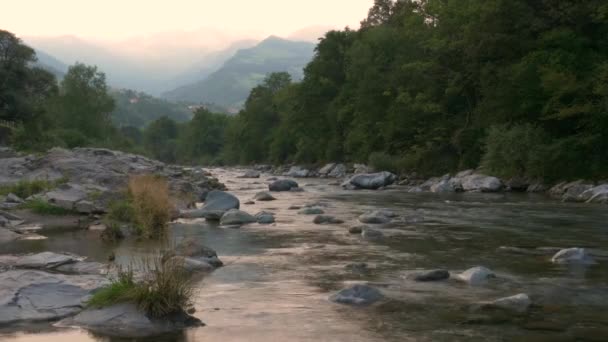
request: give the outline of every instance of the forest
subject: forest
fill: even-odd
[[[190,121],[178,123],[167,117],[159,118],[142,129],[118,125],[110,120],[115,104],[101,71],[83,64],[73,65],[59,84],[49,72],[32,66],[36,54],[9,32],[0,30],[0,119],[19,122],[10,142],[18,149],[33,151],[56,146],[102,146],[147,154],[165,161],[189,164],[213,164],[288,163],[317,164],[328,161],[365,162],[393,172],[432,175],[479,167],[491,174],[504,177],[519,176],[552,181],[577,178],[608,179],[608,61],[608,3],[601,0],[578,1],[574,0],[377,0],[358,30],[330,31],[320,40],[300,82],[293,82],[288,73],[273,73],[251,91],[243,109],[234,117],[199,109]]]

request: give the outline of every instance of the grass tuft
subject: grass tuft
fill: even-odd
[[[25,199],[33,195],[48,191],[66,182],[66,179],[61,178],[61,179],[55,181],[41,180],[22,180],[15,184],[7,185],[0,186],[0,195],[6,195],[12,193],[18,196],[23,199]]]
[[[37,214],[43,215],[58,216],[77,215],[79,214],[75,211],[63,208],[49,203],[41,199],[35,199],[28,201],[19,207],[24,209],[28,209]]]
[[[156,237],[164,235],[167,225],[170,220],[172,207],[170,199],[168,184],[164,178],[152,175],[140,175],[129,178],[128,191],[132,209],[133,222],[143,236],[148,237]]]

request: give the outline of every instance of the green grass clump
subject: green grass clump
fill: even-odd
[[[24,199],[36,194],[44,192],[52,189],[56,187],[58,183],[44,180],[34,180],[30,181],[22,180],[17,183],[10,185],[0,186],[0,195],[6,195],[12,193]]]
[[[33,199],[21,205],[21,208],[28,209],[37,214],[44,215],[57,216],[75,215],[79,214],[75,211],[56,206],[45,201],[41,199]]]
[[[133,208],[129,200],[125,200],[113,201],[115,202],[110,203],[107,214],[106,218],[111,221],[130,223],[133,221],[134,216],[133,212]]]
[[[130,302],[136,304],[140,310],[153,317],[160,318],[174,313],[183,312],[190,303],[194,294],[194,287],[190,275],[183,266],[183,261],[178,258],[171,258],[167,260],[160,255],[142,260],[142,272],[146,276],[140,281],[135,281],[132,267],[127,270],[119,270],[118,275],[109,285],[96,292],[88,302],[86,306],[98,308],[120,303]]]

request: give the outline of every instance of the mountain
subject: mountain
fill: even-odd
[[[34,64],[54,74],[58,78],[62,78],[67,71],[68,67],[65,63],[62,62],[58,59],[40,50],[35,50],[38,61]]]
[[[235,55],[224,63],[220,69],[198,82],[177,88],[161,95],[165,98],[174,101],[197,103],[213,103],[233,110],[242,106],[252,88],[261,83],[268,73],[288,71],[296,81],[302,78],[304,66],[311,60],[314,53],[315,44],[309,42],[293,41],[272,36],[253,47],[237,51]]]
[[[140,128],[144,127],[149,123],[163,116],[166,116],[178,122],[184,122],[190,120],[193,115],[192,111],[184,105],[172,103],[162,99],[156,98],[144,93],[126,89],[112,90],[109,94],[114,98],[115,104],[115,108],[111,115],[112,120],[118,127],[128,126],[132,126]]]

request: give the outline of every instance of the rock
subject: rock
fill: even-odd
[[[526,191],[529,193],[538,193],[547,191],[547,186],[541,181],[536,181],[538,182],[534,182],[529,185]]]
[[[352,226],[354,227],[350,227],[348,231],[351,234],[361,234],[363,230],[369,228],[366,226]]]
[[[594,185],[590,184],[574,184],[576,185],[569,186],[564,194],[563,193],[562,200],[564,202],[583,202],[587,200],[581,196],[584,194],[584,193],[594,188]]]
[[[393,184],[397,180],[397,176],[389,172],[378,172],[380,173],[366,174],[357,174],[347,181],[346,185],[349,184],[357,189],[369,189],[376,190],[383,187]]]
[[[290,168],[290,170],[283,176],[299,178],[304,178],[309,177],[310,173],[311,172],[307,169],[303,168],[299,166],[294,166]]]
[[[521,192],[526,192],[530,186],[530,182],[526,179],[522,177],[515,176],[510,179],[506,182],[505,186],[512,191]]]
[[[474,174],[461,178],[462,185],[463,191],[489,192],[498,192],[503,188],[503,184],[501,180],[495,177],[487,176],[480,174]]]
[[[62,265],[55,268],[56,271],[66,274],[80,274],[99,275],[103,275],[107,273],[107,269],[106,265],[98,262],[93,262],[82,261],[78,262],[72,263]]]
[[[487,282],[487,280],[491,278],[495,278],[495,274],[490,270],[481,266],[477,266],[479,267],[474,267],[467,270],[458,275],[456,278],[467,283],[471,285],[476,286],[481,285]]]
[[[343,164],[337,164],[328,175],[328,177],[333,178],[341,178],[345,177],[347,173],[347,169],[345,165]]]
[[[9,220],[10,221],[23,221],[23,218],[8,212],[0,210],[0,217],[3,217]]]
[[[370,228],[364,228],[362,231],[361,236],[365,239],[373,240],[380,239],[385,235],[381,232],[381,231]]]
[[[243,211],[236,209],[231,209],[225,213],[221,218],[220,223],[222,225],[242,225],[250,223],[257,222],[255,217]]]
[[[187,257],[179,256],[174,256],[169,259],[179,265],[181,263],[186,271],[191,272],[199,272],[208,273],[214,271],[215,267],[205,260]]]
[[[454,186],[454,182],[450,180],[442,180],[430,186],[430,191],[436,193],[456,192],[457,188]]]
[[[318,224],[339,224],[344,223],[344,221],[336,218],[334,216],[326,215],[318,215],[313,219],[313,223]]]
[[[5,198],[5,200],[4,201],[8,203],[13,203],[22,204],[26,202],[18,196],[12,193],[9,193]]]
[[[251,201],[244,202],[245,205],[251,205],[255,204],[255,202],[250,200]]]
[[[525,312],[528,310],[532,303],[528,295],[523,293],[512,296],[498,299],[491,302],[483,303],[481,304],[485,307],[499,308],[500,309],[521,313]]]
[[[0,159],[9,158],[14,158],[18,156],[18,153],[13,149],[9,147],[1,146],[0,149]]]
[[[204,325],[200,320],[184,312],[171,315],[162,319],[154,319],[139,310],[136,305],[128,303],[122,303],[99,309],[88,309],[79,313],[75,316],[59,322],[58,326],[77,326],[99,334],[121,338],[139,338],[150,337],[177,332],[190,327],[199,327]]]
[[[336,164],[334,163],[331,163],[327,164],[318,171],[319,175],[324,176],[328,176],[328,175],[336,166]]]
[[[86,200],[82,200],[78,202],[77,202],[75,206],[75,210],[79,213],[84,214],[89,214],[93,213],[97,211],[94,204],[91,202]]]
[[[373,304],[375,302],[382,299],[383,297],[382,293],[377,289],[370,286],[361,284],[357,284],[348,288],[343,289],[329,298],[332,301],[337,303],[361,306]]]
[[[301,209],[301,206],[293,205],[289,207],[288,206],[288,210],[297,210]]]
[[[355,263],[347,264],[345,267],[346,270],[353,272],[360,273],[364,273],[369,271],[369,268],[367,264],[368,263],[360,262],[359,263]]]
[[[59,207],[69,210],[74,210],[77,202],[87,199],[87,192],[82,186],[75,184],[68,183],[60,186],[56,189],[45,194],[44,197],[46,201]]]
[[[295,188],[292,188],[288,191],[293,192],[302,192],[306,191],[302,188],[298,187],[293,187]]]
[[[284,180],[279,180],[275,181],[269,185],[269,189],[270,191],[279,192],[284,192],[289,191],[293,188],[295,188],[299,187],[298,183],[292,180],[286,179],[282,179]]]
[[[108,283],[105,277],[89,275],[65,275],[33,270],[12,270],[0,273],[0,326],[9,325],[21,322],[33,323],[35,322],[57,320],[77,313],[82,310],[84,303],[93,291]]]
[[[258,192],[254,197],[254,200],[261,201],[271,201],[276,200],[276,198],[272,196],[269,192],[263,191],[262,192]]]
[[[108,228],[107,227],[106,225],[102,223],[97,223],[99,224],[93,224],[88,227],[88,230],[97,231],[104,231]]]
[[[205,218],[209,220],[220,220],[223,215],[229,210],[234,209],[240,209],[240,203],[238,198],[231,194],[223,191],[213,190],[208,193],[205,204],[201,209],[189,210],[180,211],[180,216],[183,218]]]
[[[475,172],[475,170],[469,169],[470,170],[465,170],[460,172],[456,174],[454,178],[463,178],[474,174]]]
[[[366,224],[383,224],[391,222],[391,218],[385,215],[385,213],[381,211],[373,211],[359,216],[359,221]]]
[[[216,251],[204,245],[202,242],[195,238],[187,238],[182,241],[176,246],[174,251],[175,255],[187,257],[204,261],[215,267],[220,267],[224,265],[219,259]]]
[[[0,244],[11,242],[20,238],[22,236],[21,235],[14,232],[5,228],[1,227],[2,226],[0,223],[0,240]],[[5,224],[8,224],[8,220],[7,220]],[[4,218],[1,215],[0,218]]]
[[[307,207],[309,208],[305,208],[299,211],[298,214],[305,215],[319,215],[324,214],[324,210],[320,209],[322,208],[314,207]]]
[[[236,177],[239,178],[259,178],[261,174],[259,171],[253,170],[248,170],[243,175]]]
[[[60,254],[52,252],[41,252],[43,253],[32,254],[23,256],[18,259],[14,266],[17,268],[44,269],[52,269],[60,266],[65,264],[74,263],[81,260],[81,258],[68,254]]]
[[[262,212],[257,213],[255,216],[256,219],[259,224],[271,224],[275,222],[275,219],[274,214],[267,212],[262,211]]]
[[[592,257],[588,254],[586,252],[584,248],[570,248],[561,250],[554,255],[551,260],[553,263],[560,264],[593,264],[595,263]]]
[[[439,281],[449,279],[450,275],[449,271],[442,269],[436,269],[438,270],[433,270],[422,272],[416,273],[412,275],[412,279],[416,281],[422,282]]]
[[[579,196],[580,200],[589,203],[604,203],[604,204],[608,203],[608,184],[603,184],[592,188],[585,191]]]

